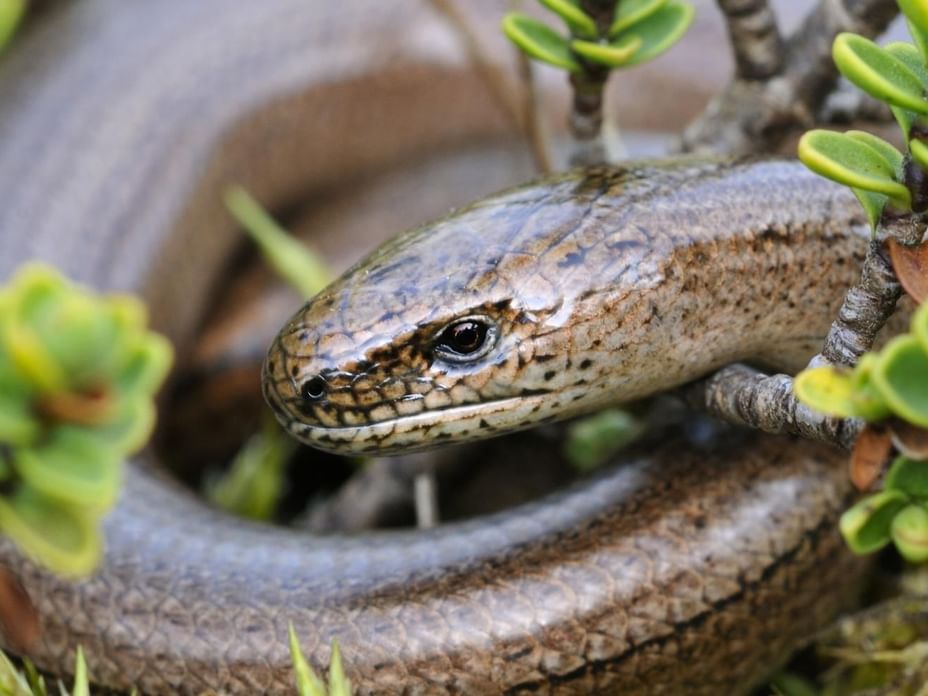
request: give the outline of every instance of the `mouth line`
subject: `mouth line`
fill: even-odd
[[[478,403],[453,406],[392,418],[382,421],[354,426],[337,426],[311,425],[294,420],[287,424],[287,429],[295,436],[311,445],[321,442],[344,442],[353,441],[359,444],[369,441],[375,442],[389,436],[451,424],[461,426],[484,427],[484,425],[474,426],[473,421],[478,418],[483,418],[504,412],[521,411],[528,407],[533,407],[551,393],[549,390],[526,395],[511,397]],[[504,428],[500,424],[494,424],[493,429],[497,431]]]

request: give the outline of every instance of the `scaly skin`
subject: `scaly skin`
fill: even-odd
[[[499,194],[393,240],[313,299],[282,329],[265,365],[265,394],[284,425],[297,437],[314,446],[338,452],[387,452],[486,437],[672,388],[731,362],[754,358],[781,365],[802,365],[820,344],[848,286],[856,279],[867,233],[861,213],[844,192],[791,162],[734,163],[694,159],[571,172]],[[451,362],[434,353],[436,339],[448,325],[472,316],[491,328],[487,353],[468,363]],[[300,395],[307,386],[321,391],[317,399]]]
[[[28,653],[42,668],[67,675],[82,644],[95,682],[119,688],[137,684],[145,694],[196,694],[209,687],[230,694],[293,693],[285,629],[292,620],[313,663],[326,663],[331,639],[337,636],[358,693],[538,693],[711,694],[743,692],[852,595],[861,566],[844,551],[833,524],[849,492],[838,454],[806,444],[760,439],[709,454],[675,442],[574,490],[500,515],[426,532],[323,539],[238,521],[208,509],[154,472],[154,455],[147,451],[128,466],[125,492],[106,524],[107,556],[95,577],[76,584],[56,578],[22,557],[9,543],[0,544],[0,563],[22,581],[38,611],[44,633]],[[233,13],[224,0],[86,0],[61,6],[0,62],[0,270],[4,276],[26,258],[41,257],[86,283],[143,292],[155,322],[184,352],[211,288],[238,237],[218,203],[224,183],[239,180],[272,205],[460,137],[500,132],[500,118],[478,106],[486,97],[474,75],[454,68],[445,43],[419,40],[435,20],[410,0],[337,3],[281,0],[237,4]],[[607,220],[588,214],[573,179],[543,185],[465,214],[486,221],[492,210],[530,251],[561,249],[622,228],[622,218],[632,210],[657,244],[612,249],[613,278],[637,279],[638,300],[597,280],[606,291],[539,320],[565,324],[542,340],[535,321],[524,325],[527,361],[502,360],[499,387],[506,395],[523,380],[558,388],[539,401],[546,414],[559,415],[554,404],[578,393],[571,383],[597,336],[600,354],[586,372],[610,383],[628,375],[618,399],[662,388],[761,347],[746,330],[762,326],[765,349],[785,348],[823,326],[851,273],[856,245],[844,234],[857,215],[849,197],[787,165],[746,166],[734,177],[728,165],[666,166],[640,180],[601,171],[588,179],[610,210]],[[454,301],[469,304],[507,290],[484,283],[484,272],[523,286],[506,311],[552,308],[551,295],[595,278],[584,266],[608,248],[592,245],[585,262],[556,275],[533,273],[533,257],[512,255],[493,267],[469,264],[476,285]],[[558,246],[542,235],[551,223],[532,213],[530,199],[582,224]],[[409,277],[440,279],[440,256],[408,270]],[[482,243],[443,248],[473,262],[487,260]],[[341,315],[347,327],[369,328],[370,317],[359,307]],[[378,427],[355,431],[347,441],[366,448]],[[495,426],[508,429],[527,416],[509,408]],[[581,310],[600,319],[569,331]],[[607,357],[606,338],[627,344]],[[675,187],[692,206],[671,205]],[[553,354],[544,371],[531,356]],[[440,224],[435,240],[447,235],[454,220]],[[302,362],[300,377],[321,367]]]

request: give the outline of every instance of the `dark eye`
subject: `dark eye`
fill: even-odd
[[[317,401],[325,397],[327,384],[323,378],[319,376],[315,376],[302,384],[300,391],[302,397],[308,401]]]
[[[486,353],[492,346],[495,335],[495,328],[487,322],[482,320],[469,318],[456,321],[443,329],[438,336],[434,345],[436,354],[443,359],[455,362],[464,362],[477,359]]]

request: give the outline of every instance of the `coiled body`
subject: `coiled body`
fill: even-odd
[[[338,638],[358,693],[669,693],[715,694],[744,691],[852,595],[859,564],[843,550],[833,524],[849,493],[838,455],[819,447],[764,439],[708,454],[674,443],[575,490],[507,513],[428,532],[320,539],[231,519],[208,509],[157,474],[148,452],[129,465],[123,497],[107,523],[107,555],[97,576],[76,584],[53,578],[3,543],[0,561],[20,579],[40,612],[43,634],[30,656],[43,668],[67,674],[82,644],[95,681],[115,687],[139,686],[145,694],[292,693],[285,632],[292,621],[312,662],[325,664],[331,639]],[[93,286],[141,291],[151,306],[154,323],[182,347],[188,343],[210,288],[237,236],[220,209],[220,190],[238,180],[272,203],[451,137],[500,131],[500,118],[469,105],[482,98],[480,83],[427,41],[417,41],[423,8],[405,2],[361,1],[331,12],[329,3],[282,0],[237,5],[233,14],[221,0],[84,1],[61,9],[0,64],[0,184],[6,193],[0,212],[0,267],[5,275],[26,258],[41,257]],[[647,335],[644,323],[612,318],[640,336],[622,362],[646,393],[756,351],[747,331],[763,325],[765,346],[788,346],[823,329],[851,276],[862,242],[849,232],[858,222],[851,198],[788,165],[715,166],[700,179],[703,205],[678,222],[715,233],[706,242],[658,228],[653,258],[643,246],[637,267],[672,258],[677,280],[641,295],[674,333]],[[357,111],[358,95],[414,93],[425,83],[448,87],[413,113],[385,98],[378,114]],[[689,164],[648,173],[652,192],[639,192],[637,215],[661,210]],[[671,380],[646,346],[669,344],[674,335],[705,351],[684,350]],[[623,188],[610,186],[605,193],[622,210]],[[693,319],[711,312],[722,322],[711,326]],[[619,230],[615,219],[593,222]],[[729,302],[711,297],[728,288]]]

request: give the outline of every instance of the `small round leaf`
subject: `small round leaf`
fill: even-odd
[[[798,156],[805,165],[820,175],[851,187],[884,194],[902,203],[905,208],[910,207],[910,194],[906,187],[895,180],[896,172],[892,162],[887,160],[880,151],[859,139],[842,134],[824,130],[812,130],[803,135],[798,144]]]
[[[904,508],[895,515],[891,527],[891,534],[894,544],[901,555],[909,561],[916,563],[928,560],[928,513],[922,505],[912,504]]]
[[[502,19],[502,28],[507,37],[529,56],[546,63],[574,72],[578,71],[582,68],[571,53],[569,41],[546,25],[532,18],[516,13],[509,13]]]
[[[898,0],[898,5],[906,19],[911,34],[923,52],[924,59],[928,62],[928,53],[924,53],[924,48],[928,42],[928,2],[925,0]]]
[[[649,16],[665,5],[668,0],[623,0],[617,4],[614,22],[610,27],[608,34],[610,39],[617,37],[620,32]]]
[[[801,402],[816,411],[837,417],[857,417],[854,402],[854,391],[851,376],[847,371],[840,371],[833,367],[823,366],[804,370],[796,376],[793,386],[794,392]]]
[[[659,56],[675,44],[689,28],[694,16],[694,6],[675,0],[668,0],[665,4],[625,29],[616,38],[616,42],[627,36],[641,38],[642,44],[632,58],[624,63],[622,67],[629,67],[647,62]]]
[[[922,303],[912,317],[911,326],[912,332],[921,344],[923,350],[928,352],[928,303]]]
[[[109,509],[115,501],[121,480],[120,453],[88,429],[70,426],[62,426],[53,429],[46,441],[34,448],[22,448],[15,451],[13,456],[16,469],[28,484],[49,498],[71,505],[101,511]]]
[[[102,538],[95,525],[96,518],[76,508],[62,505],[43,496],[28,486],[22,486],[14,495],[0,498],[0,530],[29,554],[58,574],[68,576],[81,576],[89,574],[97,565],[102,552]]]
[[[906,65],[918,78],[922,85],[928,85],[928,70],[918,49],[906,42],[895,42],[887,45],[885,50]],[[891,110],[904,134],[904,138],[908,139],[912,125],[922,117],[917,112],[897,106],[891,106]]]
[[[868,554],[881,548],[890,542],[892,522],[896,514],[909,503],[905,494],[894,490],[885,490],[867,497],[850,508],[841,516],[840,523],[841,532],[851,550],[858,554]]]
[[[883,489],[901,491],[909,496],[928,501],[928,462],[914,460],[904,456],[899,456],[893,462],[886,475]]]
[[[23,16],[27,7],[27,0],[0,0],[0,50],[4,47],[10,39]]]
[[[581,40],[573,40],[570,45],[574,52],[589,61],[615,68],[623,67],[632,58],[642,45],[642,40],[636,36],[625,37],[614,43],[600,43]]]
[[[832,53],[835,63],[842,74],[850,81],[875,98],[893,105],[928,115],[928,102],[923,98],[924,87],[917,74],[910,70],[907,65],[892,54],[864,37],[850,33],[841,33],[835,39]]]
[[[577,0],[539,0],[540,3],[562,18],[575,35],[588,38],[595,38],[597,34],[596,22],[579,7]]]
[[[882,350],[872,372],[873,383],[894,414],[920,427],[928,427],[928,355],[917,338],[911,335],[904,335],[895,338]]]

